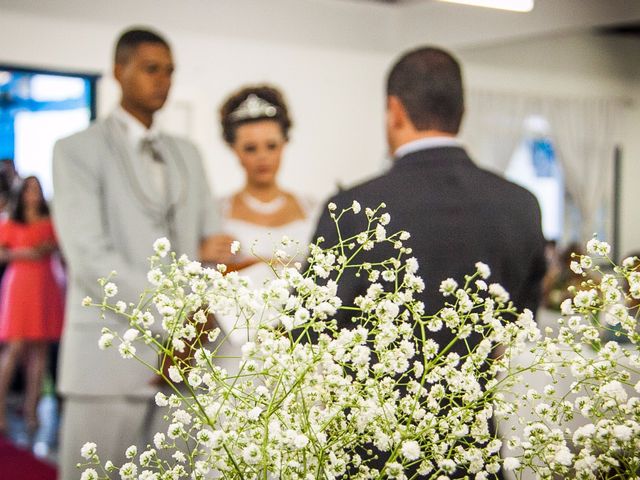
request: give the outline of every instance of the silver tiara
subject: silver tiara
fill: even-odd
[[[237,121],[267,117],[275,117],[278,109],[272,104],[254,94],[251,94],[229,115],[232,120]]]

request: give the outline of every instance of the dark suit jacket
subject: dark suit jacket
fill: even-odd
[[[493,273],[487,283],[497,282],[508,290],[514,303],[519,309],[528,308],[535,312],[538,306],[541,289],[541,281],[546,269],[540,211],[536,198],[528,191],[494,174],[477,167],[461,147],[441,147],[417,151],[397,160],[387,173],[350,189],[340,192],[329,200],[337,205],[337,212],[349,207],[355,199],[364,207],[377,208],[383,201],[392,218],[386,230],[390,234],[403,230],[410,232],[411,238],[403,243],[412,248],[419,265],[418,273],[425,281],[425,290],[417,298],[424,302],[426,314],[434,314],[443,307],[445,299],[439,291],[441,281],[452,276],[462,286],[465,275],[475,273],[475,262],[481,261],[489,265]],[[347,269],[340,278],[338,292],[345,306],[350,306],[357,295],[364,295],[369,284],[367,275],[355,276],[352,269]],[[333,247],[338,241],[334,222],[325,208],[313,238],[324,237],[323,248]],[[341,238],[347,238],[366,230],[366,218],[363,212],[357,215],[347,213],[340,221]],[[382,261],[398,255],[391,245],[382,243],[363,255],[356,263]],[[445,326],[439,332],[427,332],[439,345],[445,346],[455,337]],[[349,311],[339,311],[335,317],[342,328],[352,326]],[[386,454],[377,451],[379,457],[369,462],[370,466],[382,469],[387,458]],[[463,342],[459,342],[451,349],[463,355],[469,352]],[[472,348],[479,339],[477,334],[472,334],[467,340]],[[461,478],[468,472],[458,471],[452,478]],[[315,336],[307,331],[308,341],[315,341]],[[410,467],[407,476],[415,475],[415,467]],[[363,452],[374,446],[368,445],[357,450]],[[502,475],[498,473],[490,478],[501,479]]]
[[[329,200],[338,206],[337,212],[349,207],[355,199],[364,207],[376,208],[383,201],[392,220],[386,228],[389,234],[406,229],[412,237],[403,244],[411,247],[419,265],[418,275],[423,278],[426,288],[419,298],[424,302],[426,314],[433,314],[443,307],[444,299],[439,291],[441,281],[451,276],[463,286],[465,275],[475,273],[475,262],[481,261],[489,265],[493,273],[487,283],[497,282],[508,290],[518,309],[529,308],[535,313],[539,302],[542,278],[545,272],[544,239],[541,229],[540,209],[536,199],[530,192],[494,174],[477,167],[461,147],[441,147],[415,152],[397,160],[388,173],[340,193]],[[349,268],[340,279],[338,294],[345,305],[352,305],[356,296],[365,294],[369,283],[365,275],[356,277]],[[365,231],[366,218],[363,212],[357,215],[347,214],[339,221],[342,239]],[[320,245],[327,249],[337,243],[336,226],[325,208],[314,237],[323,236],[326,241]],[[379,243],[373,250],[364,254],[362,261],[381,261],[398,255],[390,246],[381,248]],[[440,331],[428,334],[443,347],[454,337],[444,326]],[[336,315],[340,328],[351,325],[348,312],[341,311]],[[461,341],[452,350],[462,354],[468,353]],[[373,466],[381,469],[386,457],[382,456]],[[475,333],[467,340],[475,343]]]
[[[443,296],[438,292],[441,280],[452,277],[462,284],[464,275],[474,273],[477,260],[490,265],[492,274],[487,283],[499,282],[508,290],[516,306],[521,309],[528,308],[535,312],[539,302],[541,279],[545,272],[544,239],[542,232],[540,211],[536,198],[527,190],[475,165],[461,147],[442,147],[417,151],[397,160],[389,172],[355,187],[341,192],[330,199],[341,210],[356,200],[364,207],[374,208],[384,201],[392,219],[386,230],[390,233],[406,229],[412,237],[404,244],[413,248],[413,254],[419,262],[418,274],[424,279],[426,287],[421,299],[425,302],[426,313],[435,313],[442,307]],[[364,274],[359,278],[347,275],[341,279],[340,296],[345,304],[351,304],[353,298],[365,292],[368,282]],[[335,225],[325,208],[314,237],[323,236],[325,248],[337,242]],[[363,213],[356,216],[348,214],[339,222],[343,238],[361,232],[365,227],[365,217]],[[375,248],[371,255],[372,259],[383,260],[394,254],[391,250]]]

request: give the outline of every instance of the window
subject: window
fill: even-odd
[[[51,174],[51,162],[53,146],[56,140],[87,127],[96,114],[95,103],[97,75],[56,72],[0,65],[0,158],[12,158],[20,176],[35,175],[40,179],[46,197],[50,199],[53,193]]]

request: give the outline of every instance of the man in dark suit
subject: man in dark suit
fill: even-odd
[[[395,160],[391,169],[381,176],[339,193],[329,200],[337,206],[336,213],[351,206],[354,199],[365,207],[375,208],[384,202],[391,217],[387,232],[409,231],[412,237],[403,243],[412,249],[419,266],[418,274],[425,281],[425,290],[416,297],[425,304],[425,313],[432,316],[442,308],[445,300],[439,290],[441,281],[450,277],[463,286],[465,275],[474,273],[476,261],[489,264],[492,273],[489,281],[500,283],[509,293],[517,309],[530,308],[534,313],[539,303],[542,277],[545,271],[544,240],[541,228],[540,210],[536,199],[529,191],[475,165],[456,137],[464,111],[463,89],[460,65],[449,53],[436,48],[421,48],[403,55],[388,75],[386,128],[389,147]],[[340,279],[338,293],[345,307],[353,306],[355,297],[365,294],[369,284],[366,273],[357,277],[351,269],[346,269]],[[329,248],[337,244],[336,226],[326,209],[319,222],[314,238],[324,237],[321,247]],[[366,216],[346,214],[340,220],[341,238],[348,238],[366,230]],[[398,255],[390,244],[378,244],[373,250],[363,252],[363,257],[357,261],[379,262]],[[448,345],[456,336],[446,327],[427,334],[442,347]],[[353,310],[345,308],[336,315],[339,327],[350,327]],[[464,342],[459,342],[450,350],[465,355],[468,351]],[[382,453],[371,465],[381,469],[387,457]],[[479,341],[476,333],[466,340],[472,345]]]
[[[465,274],[472,274],[478,261],[488,264],[492,270],[491,281],[501,283],[509,292],[514,303],[519,309],[528,308],[535,312],[539,302],[541,283],[545,270],[544,244],[539,207],[536,198],[527,190],[476,166],[456,137],[464,111],[464,98],[460,65],[450,54],[437,48],[421,48],[403,55],[390,71],[387,84],[387,137],[390,150],[395,160],[391,169],[381,176],[339,193],[330,199],[340,210],[350,206],[355,199],[364,206],[375,208],[384,201],[392,221],[386,229],[390,232],[405,230],[411,233],[411,239],[404,243],[413,248],[413,254],[419,262],[419,275],[424,279],[426,287],[422,297],[428,314],[438,311],[444,302],[439,287],[441,281],[451,276],[462,284]],[[360,277],[342,276],[340,294],[345,305],[350,305],[356,296],[364,293],[367,286],[366,274]],[[324,236],[326,248],[336,243],[336,229],[326,209],[319,222],[315,237]],[[343,238],[361,232],[366,225],[362,215],[345,215],[340,224]],[[371,254],[381,260],[393,252],[383,249]]]

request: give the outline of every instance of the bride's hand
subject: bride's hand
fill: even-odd
[[[210,263],[219,263],[228,264],[238,260],[231,254],[231,244],[234,240],[234,238],[226,234],[219,234],[210,236],[202,241],[199,254],[201,262]]]

